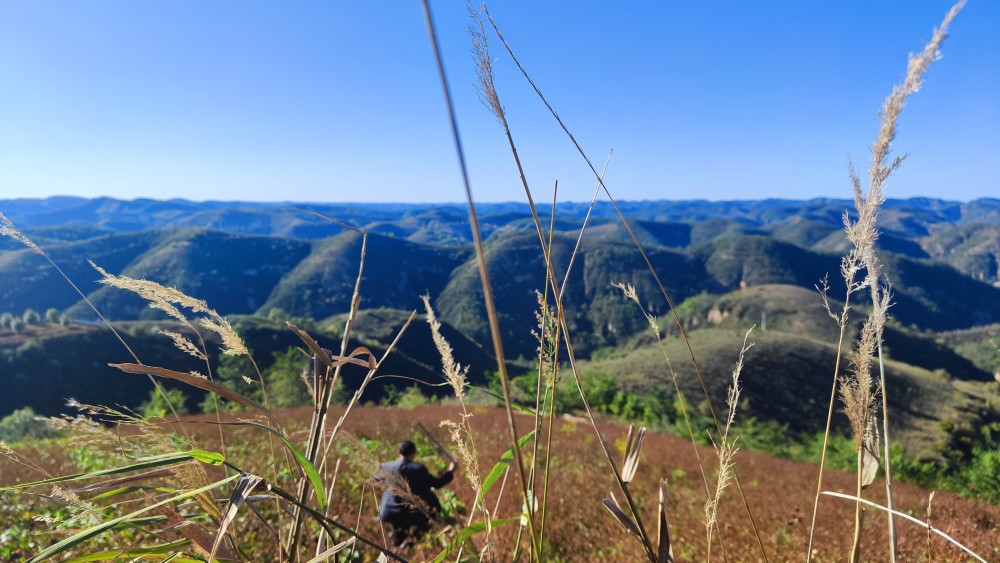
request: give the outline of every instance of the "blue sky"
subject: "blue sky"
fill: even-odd
[[[143,2],[111,0],[29,2],[0,0],[0,198],[66,195],[234,200],[410,202],[459,201],[464,197],[420,2],[273,2],[242,0]],[[495,2],[489,8],[520,58],[590,156],[600,164],[614,148],[606,183],[619,199],[731,199],[851,197],[846,165],[851,157],[864,169],[881,101],[904,73],[907,53],[919,50],[950,6],[950,1],[790,2]],[[902,116],[895,149],[911,156],[886,188],[890,197],[928,196],[962,200],[1000,196],[1000,2],[971,0],[953,24],[943,54]],[[476,98],[464,2],[433,2],[470,167],[474,196],[481,201],[521,201],[524,195],[500,128]],[[589,171],[495,40],[498,89],[536,197],[546,201],[558,179],[561,200],[587,200],[595,187]]]

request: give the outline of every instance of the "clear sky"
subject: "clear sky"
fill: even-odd
[[[419,1],[280,2],[257,0],[181,0],[138,2],[131,0],[0,0],[0,198],[68,195],[236,200],[410,202],[461,201],[464,195]],[[950,6],[950,0],[606,2],[494,2],[489,8],[525,66],[598,166],[615,149],[606,182],[619,199],[731,199],[849,197],[848,158],[865,168],[881,102],[904,73],[907,54],[919,50]],[[1000,196],[1000,1],[971,0],[953,24],[943,54],[902,116],[895,149],[911,156],[887,187],[889,197],[927,196],[961,200]],[[433,5],[468,156],[474,195],[480,201],[519,201],[524,196],[501,130],[476,97],[464,2],[436,0]],[[498,89],[536,197],[546,201],[557,179],[562,200],[588,200],[595,184],[582,161],[495,40]]]

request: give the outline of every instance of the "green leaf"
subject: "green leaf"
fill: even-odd
[[[177,492],[177,488],[167,487],[154,487],[137,485],[119,488],[100,494],[89,499],[90,501],[102,500],[125,494],[143,490],[158,491],[158,492],[171,493]]]
[[[514,450],[511,448],[502,453],[500,460],[494,466],[484,480],[481,491],[476,500],[477,504],[481,502],[489,491],[499,479],[514,458]],[[534,435],[534,430],[519,438],[517,446],[521,448],[532,439]]]
[[[24,489],[29,487],[60,482],[86,479],[147,469],[187,461],[191,459],[214,459],[223,457],[215,452],[205,452],[198,450],[187,452],[177,452],[144,458],[140,458],[138,463],[122,467],[58,477],[35,482],[19,484],[0,488],[0,491]],[[214,464],[218,464],[213,462],[207,462]]]
[[[221,453],[198,450],[192,450],[187,452],[192,458],[207,464],[216,466],[220,465],[225,461],[225,457]]]
[[[446,558],[460,545],[475,534],[485,531],[487,527],[486,522],[476,522],[462,530],[434,560],[434,563],[440,563]],[[497,527],[508,523],[520,521],[518,516],[512,518],[498,519],[490,522],[491,527]]]
[[[482,392],[495,398],[501,401],[505,401],[505,398],[501,395],[494,392],[486,388],[473,385],[468,385],[469,388]],[[511,400],[511,405],[513,409],[534,416],[535,412],[533,409],[515,402]]]
[[[242,421],[238,422],[223,422],[217,424],[230,425],[248,425],[258,427],[266,430],[272,433],[281,440],[293,455],[306,474],[312,485],[320,508],[325,508],[327,501],[321,477],[315,466],[280,432],[266,425],[250,421]]]
[[[191,541],[186,539],[158,546],[128,549],[124,550],[120,549],[85,555],[67,560],[66,563],[84,563],[97,561],[122,560],[140,558],[149,559],[149,556],[161,555],[166,556],[176,549],[190,545]],[[201,560],[186,558],[175,558],[171,561],[195,562]]]
[[[240,475],[234,475],[211,484],[156,503],[124,516],[107,521],[77,533],[47,548],[30,559],[28,563],[42,561],[63,552],[120,524],[130,521],[140,515],[170,503],[186,499],[219,487],[237,479]]]

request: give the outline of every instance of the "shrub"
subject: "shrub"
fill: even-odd
[[[170,407],[166,402],[163,397],[156,389],[151,389],[148,400],[140,405],[139,410],[143,417],[148,419],[153,418],[163,418],[169,414],[172,414]],[[185,414],[189,412],[186,406],[186,395],[179,389],[163,389],[166,395],[178,414]]]
[[[269,399],[273,407],[280,408],[303,406],[311,403],[311,398],[307,388],[301,377],[303,370],[309,369],[309,360],[296,347],[291,347],[283,351],[273,353],[274,363],[265,371],[265,380],[268,386]]]
[[[38,418],[32,408],[26,407],[15,411],[0,421],[0,441],[14,442],[26,440],[34,440],[55,437],[59,432],[45,419]]]
[[[33,309],[29,308],[23,313],[22,319],[25,323],[30,325],[33,324],[37,324],[40,322],[41,318],[38,312]]]

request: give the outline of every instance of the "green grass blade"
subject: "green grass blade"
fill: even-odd
[[[148,556],[162,555],[165,559],[173,550],[190,545],[191,541],[186,539],[158,546],[121,550],[121,549],[102,552],[78,557],[67,560],[66,563],[85,563],[98,561],[119,560],[136,559],[134,558],[152,559]],[[181,559],[174,558],[173,561],[189,561],[194,562],[199,560],[187,558]]]
[[[234,480],[238,479],[241,475],[232,475],[232,476],[203,487],[161,501],[124,516],[110,520],[77,533],[47,548],[30,559],[27,563],[32,563],[44,560],[59,554],[120,524],[130,521],[140,515],[170,503],[186,499],[219,487]]]
[[[102,493],[89,499],[90,501],[103,500],[124,494],[140,491],[155,491],[165,493],[172,493],[177,492],[178,489],[170,487],[154,487],[137,485],[133,486],[123,487]]]
[[[280,432],[266,425],[250,421],[241,421],[239,422],[224,422],[218,424],[231,425],[248,425],[258,427],[271,432],[281,440],[293,455],[307,476],[311,483],[317,497],[317,501],[321,509],[325,508],[327,501],[321,476],[312,462],[301,453],[302,452]]]
[[[503,395],[494,392],[486,388],[473,385],[468,385],[468,388],[484,393],[498,400],[503,401],[505,400]],[[511,400],[511,405],[513,409],[533,416],[535,415],[534,409],[527,407]]]
[[[177,463],[195,459],[216,465],[220,464],[224,458],[219,454],[212,452],[206,452],[198,450],[194,450],[186,452],[177,452],[144,458],[140,458],[139,463],[122,467],[64,476],[28,483],[19,484],[0,488],[0,492],[10,490],[17,490],[42,485],[60,482],[86,479],[153,468]],[[216,458],[220,461],[215,462]]]
[[[484,480],[481,491],[477,498],[477,504],[481,502],[489,491],[499,479],[514,458],[513,447],[503,453],[500,459],[494,466]],[[534,437],[534,431],[532,430],[518,440],[518,447],[521,448]]]
[[[443,561],[459,546],[475,534],[485,531],[487,527],[485,522],[477,522],[464,528],[446,547],[443,551],[436,556],[433,563],[439,563]],[[508,523],[520,521],[520,517],[512,517],[512,518],[498,519],[490,522],[491,527],[497,527]]]

